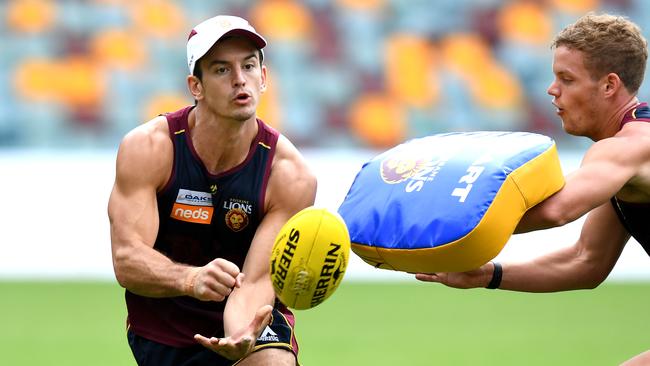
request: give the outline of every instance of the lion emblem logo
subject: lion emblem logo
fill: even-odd
[[[425,167],[427,162],[424,160],[418,160],[405,156],[390,156],[382,161],[380,171],[381,169],[381,176],[384,181],[389,184],[396,184],[404,181],[415,175]]]
[[[238,232],[242,230],[247,226],[249,221],[248,216],[242,209],[238,208],[233,208],[228,211],[225,217],[225,222],[228,227],[235,232]]]

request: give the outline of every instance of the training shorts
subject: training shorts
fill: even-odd
[[[227,366],[236,365],[239,361],[228,360],[215,352],[199,344],[189,347],[174,347],[156,342],[137,335],[129,330],[127,334],[129,344],[138,366],[198,366],[202,365],[221,366]],[[297,360],[298,347],[293,330],[294,323],[293,318],[288,318],[274,308],[270,324],[262,332],[255,345],[254,352],[266,348],[278,348],[288,350],[294,354]]]

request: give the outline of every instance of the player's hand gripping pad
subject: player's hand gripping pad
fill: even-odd
[[[348,227],[354,253],[375,267],[410,272],[454,272],[474,269],[494,258],[508,241],[520,219],[527,210],[559,190],[565,184],[554,140],[546,136],[522,132],[468,132],[441,134],[410,140],[383,153],[363,165],[339,209],[340,213]]]

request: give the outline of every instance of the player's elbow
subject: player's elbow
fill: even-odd
[[[583,282],[582,286],[579,287],[582,289],[589,290],[596,289],[599,285],[603,283],[606,278],[607,277],[603,277],[591,276],[587,281]]]
[[[541,212],[542,221],[545,222],[545,227],[560,227],[565,225],[576,220],[578,217],[572,213],[570,209],[557,205],[550,205],[545,207]]]
[[[543,203],[534,207],[525,213],[515,229],[515,233],[521,233],[563,226],[576,219],[560,206]]]
[[[606,268],[605,266],[601,266],[595,265],[592,271],[591,281],[589,284],[589,289],[595,289],[607,279],[611,271],[611,268]]]
[[[122,288],[126,289],[128,288],[127,284],[126,279],[124,276],[120,276],[116,271],[115,276],[115,277],[118,283]]]
[[[576,219],[572,217],[565,214],[567,213],[559,212],[555,212],[552,216],[551,214],[547,220],[547,221],[551,227],[560,227],[565,225],[575,220]]]
[[[113,257],[113,266],[115,277],[119,285],[124,288],[129,288],[130,284],[130,276],[128,276],[129,271],[128,268],[128,261],[129,255],[125,249],[114,250]]]
[[[114,262],[114,271],[115,277],[119,285],[124,288],[128,288],[129,282],[128,283],[128,278],[125,274],[125,271],[122,270],[120,265]]]
[[[531,225],[537,229],[544,228],[558,227],[563,226],[576,220],[586,213],[586,207],[570,197],[557,193],[533,207],[527,212],[524,218],[531,222],[529,226]]]
[[[579,262],[574,264],[576,268],[581,268],[580,273],[575,277],[581,280],[580,281],[578,288],[590,290],[596,288],[606,280],[611,270],[606,264],[598,260],[598,258],[582,258]],[[583,253],[583,256],[588,254]]]

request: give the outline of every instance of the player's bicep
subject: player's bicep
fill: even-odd
[[[557,193],[548,200],[557,215],[564,218],[558,221],[565,223],[573,221],[606,202],[617,193],[626,182],[622,177],[615,174],[607,174],[605,169],[612,169],[611,164],[607,163],[584,164],[581,168],[567,176],[565,186]]]
[[[285,220],[302,209],[314,204],[316,193],[316,177],[296,150],[290,150],[285,158],[280,159],[274,165],[270,176],[267,194],[268,201],[267,206],[267,211],[283,211],[288,215]]]
[[[633,167],[622,159],[612,157],[611,146],[607,143],[593,146],[583,159],[580,168],[566,176],[566,182],[562,189],[526,213],[522,221],[524,227],[527,225],[536,229],[563,225],[581,217],[593,209],[606,203],[634,176]]]
[[[125,141],[120,147],[117,158],[115,183],[109,200],[108,211],[111,227],[111,237],[114,252],[117,248],[138,244],[144,244],[153,246],[158,226],[156,195],[156,175],[155,166],[156,162],[151,160],[146,152],[136,147],[133,141]]]
[[[608,200],[621,190],[622,187],[635,176],[637,165],[631,158],[627,157],[621,152],[621,140],[614,143],[610,141],[606,144],[596,144],[586,153],[579,169],[568,178],[574,185],[573,190],[581,193],[586,196],[591,195],[595,207],[599,206]]]
[[[158,224],[155,197],[155,191],[148,190],[144,187],[124,187],[128,183],[124,182],[120,183],[116,182],[113,188],[109,201],[108,211],[111,225],[111,236],[113,249],[137,243],[153,244],[155,237]]]

